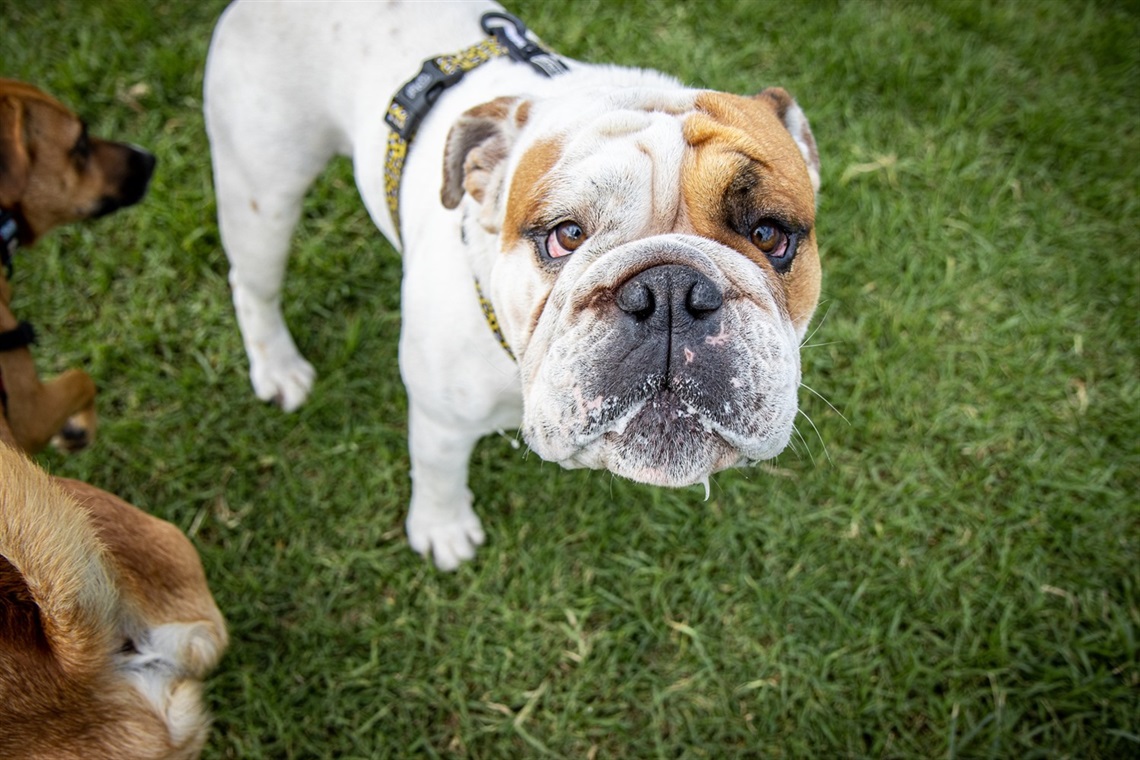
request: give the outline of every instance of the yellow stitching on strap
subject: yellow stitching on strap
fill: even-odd
[[[485,320],[502,347],[513,360],[517,359],[505,338],[490,300],[485,296],[482,290],[478,279],[474,279],[474,283],[479,303],[484,314]]]
[[[399,211],[399,193],[402,171],[407,151],[407,143],[396,131],[390,131],[387,142],[384,181],[385,194],[391,217],[396,228],[397,238],[400,239]]]
[[[387,203],[398,240],[402,243],[402,227],[399,212],[399,192],[404,164],[407,153],[408,143],[394,131],[390,131],[387,143],[384,186]],[[446,74],[451,74],[458,70],[469,71],[494,58],[509,55],[509,51],[492,36],[479,43],[452,55],[439,56],[434,60],[439,69]],[[408,115],[402,106],[393,101],[390,106],[388,112],[396,122],[402,125],[406,122]]]
[[[395,131],[389,130],[384,169],[384,192],[398,241],[402,244],[402,234],[399,210],[399,194],[403,170],[409,143]],[[452,74],[457,70],[468,71],[494,58],[509,55],[509,51],[492,36],[454,55],[441,56],[433,60],[444,74]],[[474,283],[480,306],[488,325],[504,350],[515,361],[515,356],[503,334],[491,302],[484,295],[476,278]],[[406,122],[408,115],[404,108],[393,101],[388,112],[397,123],[402,125]]]

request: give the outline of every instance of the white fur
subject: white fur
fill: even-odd
[[[180,746],[204,731],[208,723],[201,699],[201,679],[217,662],[221,655],[215,624],[203,621],[194,623],[174,623],[155,626],[135,634],[131,639],[136,651],[119,655],[117,666],[152,707],[166,721],[172,745]]]

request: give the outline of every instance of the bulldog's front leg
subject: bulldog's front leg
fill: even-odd
[[[264,401],[272,401],[288,413],[296,410],[307,397],[317,374],[311,364],[300,354],[285,323],[278,293],[267,296],[242,282],[236,274],[230,274],[235,311],[250,365],[250,380],[258,398]]]
[[[411,462],[412,494],[406,529],[411,547],[425,557],[430,555],[440,570],[455,570],[462,561],[473,559],[477,547],[484,542],[485,536],[479,519],[472,508],[472,495],[467,486],[468,462],[480,433],[439,423],[413,402],[409,410],[409,442]]]

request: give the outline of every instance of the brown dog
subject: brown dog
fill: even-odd
[[[15,450],[0,443],[0,758],[15,759],[193,758],[199,754],[209,721],[202,704],[200,680],[218,661],[228,641],[224,621],[209,592],[199,558],[187,538],[171,524],[148,515],[112,495],[81,482],[50,477]],[[0,419],[0,441],[11,437]]]
[[[9,310],[10,288],[2,270],[11,266],[11,254],[19,246],[28,246],[53,227],[73,221],[96,218],[139,201],[145,193],[155,164],[154,156],[135,147],[90,136],[83,121],[62,104],[31,85],[0,78],[0,302],[0,399],[18,446],[31,453],[40,450],[58,433],[57,443],[66,451],[81,448],[93,438],[96,418],[94,406],[95,384],[80,370],[70,370],[48,385],[40,382],[27,346],[32,334]]]

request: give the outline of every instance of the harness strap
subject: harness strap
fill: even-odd
[[[505,12],[488,12],[481,17],[481,28],[489,37],[452,55],[445,55],[425,60],[419,73],[401,87],[390,103],[385,119],[391,131],[388,136],[384,170],[385,196],[397,238],[402,243],[402,230],[399,209],[399,193],[408,147],[422,121],[443,91],[459,82],[465,73],[495,58],[509,56],[512,60],[528,64],[542,76],[551,77],[569,71],[564,62],[529,36],[526,27],[519,19]],[[515,361],[515,356],[504,336],[490,300],[485,296],[476,278],[474,284],[479,303],[488,325],[504,350]]]
[[[517,360],[502,331],[491,302],[484,294],[477,278],[473,280],[479,303],[487,323],[500,345],[512,360]]]
[[[457,83],[465,73],[494,58],[509,55],[509,50],[498,42],[497,38],[490,37],[453,55],[445,55],[425,61],[419,73],[402,87],[390,103],[385,119],[391,130],[388,137],[385,165],[385,193],[388,206],[398,239],[402,240],[401,221],[399,213],[399,193],[408,146],[423,119],[443,90]]]
[[[19,225],[14,215],[4,209],[0,209],[0,265],[4,268],[7,277],[11,278],[13,271],[13,256],[19,245]],[[30,323],[20,321],[16,328],[10,331],[0,332],[0,353],[25,347],[35,341],[35,333]],[[7,414],[7,395],[2,376],[0,376],[0,413]]]

